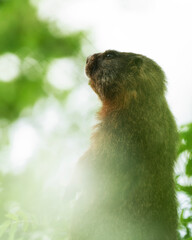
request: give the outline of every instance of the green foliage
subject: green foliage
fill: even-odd
[[[19,76],[12,82],[0,82],[0,118],[5,118],[9,120],[14,120],[19,117],[21,111],[27,107],[32,107],[39,98],[49,95],[49,92],[45,91],[45,86],[44,79],[51,60],[57,58],[77,56],[81,50],[81,44],[83,36],[83,32],[75,32],[65,34],[61,34],[54,26],[54,23],[50,24],[39,21],[36,16],[36,10],[30,5],[28,1],[18,0],[16,1],[10,0],[8,1],[4,1],[0,6],[0,54],[3,54],[7,52],[15,54],[19,57],[21,61],[20,72]],[[51,27],[55,29],[55,34],[50,31]]]
[[[64,231],[62,229],[62,233],[58,226],[54,226],[54,222],[50,223],[48,223],[55,227],[53,228],[50,227],[46,229],[46,225],[42,222],[42,218],[41,220],[36,218],[35,215],[31,215],[27,213],[22,211],[18,211],[17,213],[9,213],[5,216],[6,220],[1,224],[0,225],[0,239],[13,240],[35,239],[50,239],[49,237],[60,240],[62,239],[66,239],[66,235]],[[56,224],[59,224],[58,220]]]
[[[183,156],[186,161],[185,166],[185,173],[187,178],[188,176],[188,182],[190,183],[192,179],[191,180],[192,174],[192,123],[189,124],[181,127],[180,135],[181,139],[181,142],[179,151],[178,156],[179,154],[179,158]],[[178,191],[184,193],[189,198],[189,202],[187,206],[185,208],[181,209],[180,218],[181,230],[182,228],[185,232],[183,239],[192,239],[192,189],[192,185],[187,184],[187,185],[182,183],[182,184],[177,183],[177,187]],[[187,216],[184,215],[187,213]]]
[[[61,203],[61,189],[43,191],[46,186],[48,177],[55,175],[55,167],[59,162],[50,163],[47,157],[40,156],[37,161],[32,160],[23,172],[15,175],[12,171],[3,173],[3,168],[9,161],[3,156],[3,152],[7,152],[9,145],[8,137],[11,130],[12,124],[22,118],[24,109],[31,113],[34,106],[40,99],[57,98],[65,102],[71,91],[69,89],[65,90],[58,90],[49,84],[46,77],[50,64],[54,59],[71,57],[69,58],[77,59],[81,54],[82,40],[84,37],[84,32],[60,32],[54,23],[40,21],[37,17],[37,11],[28,1],[18,0],[5,0],[0,2],[0,56],[8,53],[15,54],[20,61],[19,68],[19,73],[15,78],[10,81],[5,82],[0,80],[0,185],[0,239],[4,240],[49,239],[62,240],[66,239],[67,225],[67,214]],[[40,161],[45,158],[47,161]],[[1,160],[5,163],[4,165]]]
[[[18,212],[17,214],[11,213],[7,214],[6,217],[6,221],[2,224],[0,226],[0,240],[2,236],[4,239],[13,240],[17,238],[15,237],[19,237],[20,234],[17,233],[21,232],[24,233],[21,235],[25,235],[31,226],[32,229],[33,225],[33,222],[31,218],[32,217],[26,216],[26,214],[22,212]],[[18,239],[23,239],[22,237]]]
[[[192,125],[190,122],[190,124],[182,126],[181,129],[180,135],[181,137],[181,143],[179,151],[179,155],[180,154],[185,151],[189,151],[187,152],[192,153],[192,145],[191,141],[192,137]]]
[[[48,59],[51,58],[59,58],[59,57],[76,55],[81,49],[81,44],[82,32],[72,33],[74,34],[68,34],[64,36],[58,31],[57,37],[51,33],[47,24],[39,21],[36,16],[36,12],[34,8],[32,8],[28,1],[19,0],[15,1],[11,0],[5,3],[1,6],[0,13],[1,18],[0,25],[0,53],[6,52],[8,51],[17,54],[21,57],[24,57],[30,55]]]
[[[0,82],[0,116],[8,119],[13,120],[18,117],[19,117],[20,112],[25,108],[33,105],[37,100],[39,98],[46,94],[43,88],[42,87],[42,80],[40,79],[36,81],[30,81],[23,77],[21,77],[13,81],[8,83]]]

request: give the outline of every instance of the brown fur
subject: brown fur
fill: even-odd
[[[125,53],[109,50],[103,53],[95,54],[87,59],[86,72],[89,78],[92,89],[97,93],[103,104],[98,116],[100,122],[95,128],[91,141],[91,147],[78,162],[73,183],[75,190],[79,195],[74,205],[70,236],[70,240],[177,240],[177,214],[173,170],[176,157],[177,131],[174,119],[169,109],[164,95],[165,91],[165,76],[160,67],[153,61],[144,56],[132,53]]]

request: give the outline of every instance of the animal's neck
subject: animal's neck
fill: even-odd
[[[131,99],[123,99],[123,101],[107,101],[103,102],[103,105],[101,109],[98,114],[98,119],[108,128],[121,128],[121,129],[129,125],[130,128],[136,128],[143,127],[145,124],[150,125],[150,124],[154,125],[154,121],[157,122],[161,121],[162,112],[164,112],[167,106],[166,102],[164,98],[154,101],[149,98],[143,99],[136,99],[132,97]]]
[[[117,96],[112,99],[103,99],[102,102],[102,107],[98,114],[100,120],[104,120],[105,118],[116,117],[114,116],[124,113],[122,112],[127,112],[128,109],[131,109],[131,105],[135,102],[137,102],[137,93],[134,89],[133,91],[131,91],[123,93],[119,96]]]

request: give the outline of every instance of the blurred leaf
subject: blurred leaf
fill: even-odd
[[[184,218],[184,212],[185,212],[183,208],[182,211],[180,215],[180,221],[181,225],[183,225],[186,229],[188,225],[190,222],[192,222],[192,216],[190,216],[186,218]]]
[[[182,219],[182,224],[186,226],[188,225],[188,223],[192,222],[192,217],[188,217],[188,218],[183,219],[185,218]]]
[[[49,31],[49,25],[45,23],[38,20],[36,16],[36,12],[35,8],[30,5],[28,1],[19,0],[15,1],[12,0],[7,2],[1,7],[0,12],[1,19],[0,22],[0,52],[6,52],[8,51],[17,54],[21,57],[28,55],[38,56],[42,58],[56,58],[64,56],[70,56],[74,55],[78,53],[81,47],[82,32],[72,33],[74,34],[63,36],[62,34],[55,36]]]
[[[9,227],[10,226],[10,222],[8,221],[4,222],[1,226],[0,224],[0,239],[2,237]]]
[[[55,25],[38,20],[35,8],[30,5],[29,1],[17,0],[18,1],[7,0],[0,6],[0,53],[10,52],[19,56],[21,61],[21,69],[20,76],[12,82],[0,82],[0,118],[8,119],[12,121],[19,117],[21,111],[27,107],[31,107],[36,103],[38,99],[49,94],[53,94],[60,99],[67,96],[60,91],[55,92],[52,86],[46,87],[44,83],[45,75],[49,66],[50,60],[56,58],[77,56],[81,49],[82,41],[84,34],[82,31],[63,34],[57,29]]]
[[[181,139],[181,143],[179,151],[179,154],[187,150],[188,151],[192,152],[192,123],[185,125],[181,127],[180,135]]]
[[[0,82],[0,118],[7,118],[11,120],[17,118],[22,110],[27,107],[31,107],[39,98],[45,95],[45,92],[42,87],[42,82],[41,80],[35,81],[30,81],[24,78],[20,77],[14,81],[8,83]]]
[[[191,156],[188,160],[186,167],[186,175],[191,176],[192,176],[192,158]]]
[[[182,191],[191,196],[192,194],[192,186],[183,186],[178,184],[178,190],[181,191]]]
[[[186,227],[186,232],[187,232],[183,239],[190,239],[191,235],[191,229],[188,227]]]
[[[183,157],[185,157],[187,163],[185,167],[185,174],[190,177],[192,176],[192,123],[180,127],[180,134],[181,142],[178,154],[178,156],[183,153],[184,153]],[[184,218],[184,214],[185,212],[190,213],[192,210],[192,200],[188,202],[188,206],[182,209],[180,216],[180,221],[181,227],[183,230],[184,228],[186,233],[185,236],[181,239],[190,239],[192,240],[192,231],[191,227],[192,221],[192,216],[191,216]],[[192,199],[192,186],[183,186],[179,184],[177,184],[177,191],[182,191]]]
[[[18,215],[17,214],[9,213],[6,215],[7,218],[11,220],[18,221]]]
[[[15,235],[17,228],[17,224],[12,223],[9,231],[9,236],[8,240],[14,240]]]

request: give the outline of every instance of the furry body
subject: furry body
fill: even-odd
[[[71,223],[70,240],[177,240],[177,213],[173,172],[176,157],[177,135],[177,130],[174,119],[169,109],[164,95],[165,89],[165,77],[159,66],[151,60],[143,56],[130,53],[122,53],[115,51],[107,51],[103,53],[96,54],[88,59],[86,70],[91,86],[101,99],[103,105],[98,115],[100,121],[94,130],[90,148],[78,162],[74,180],[75,191],[80,193],[78,199],[74,204],[73,215]]]

